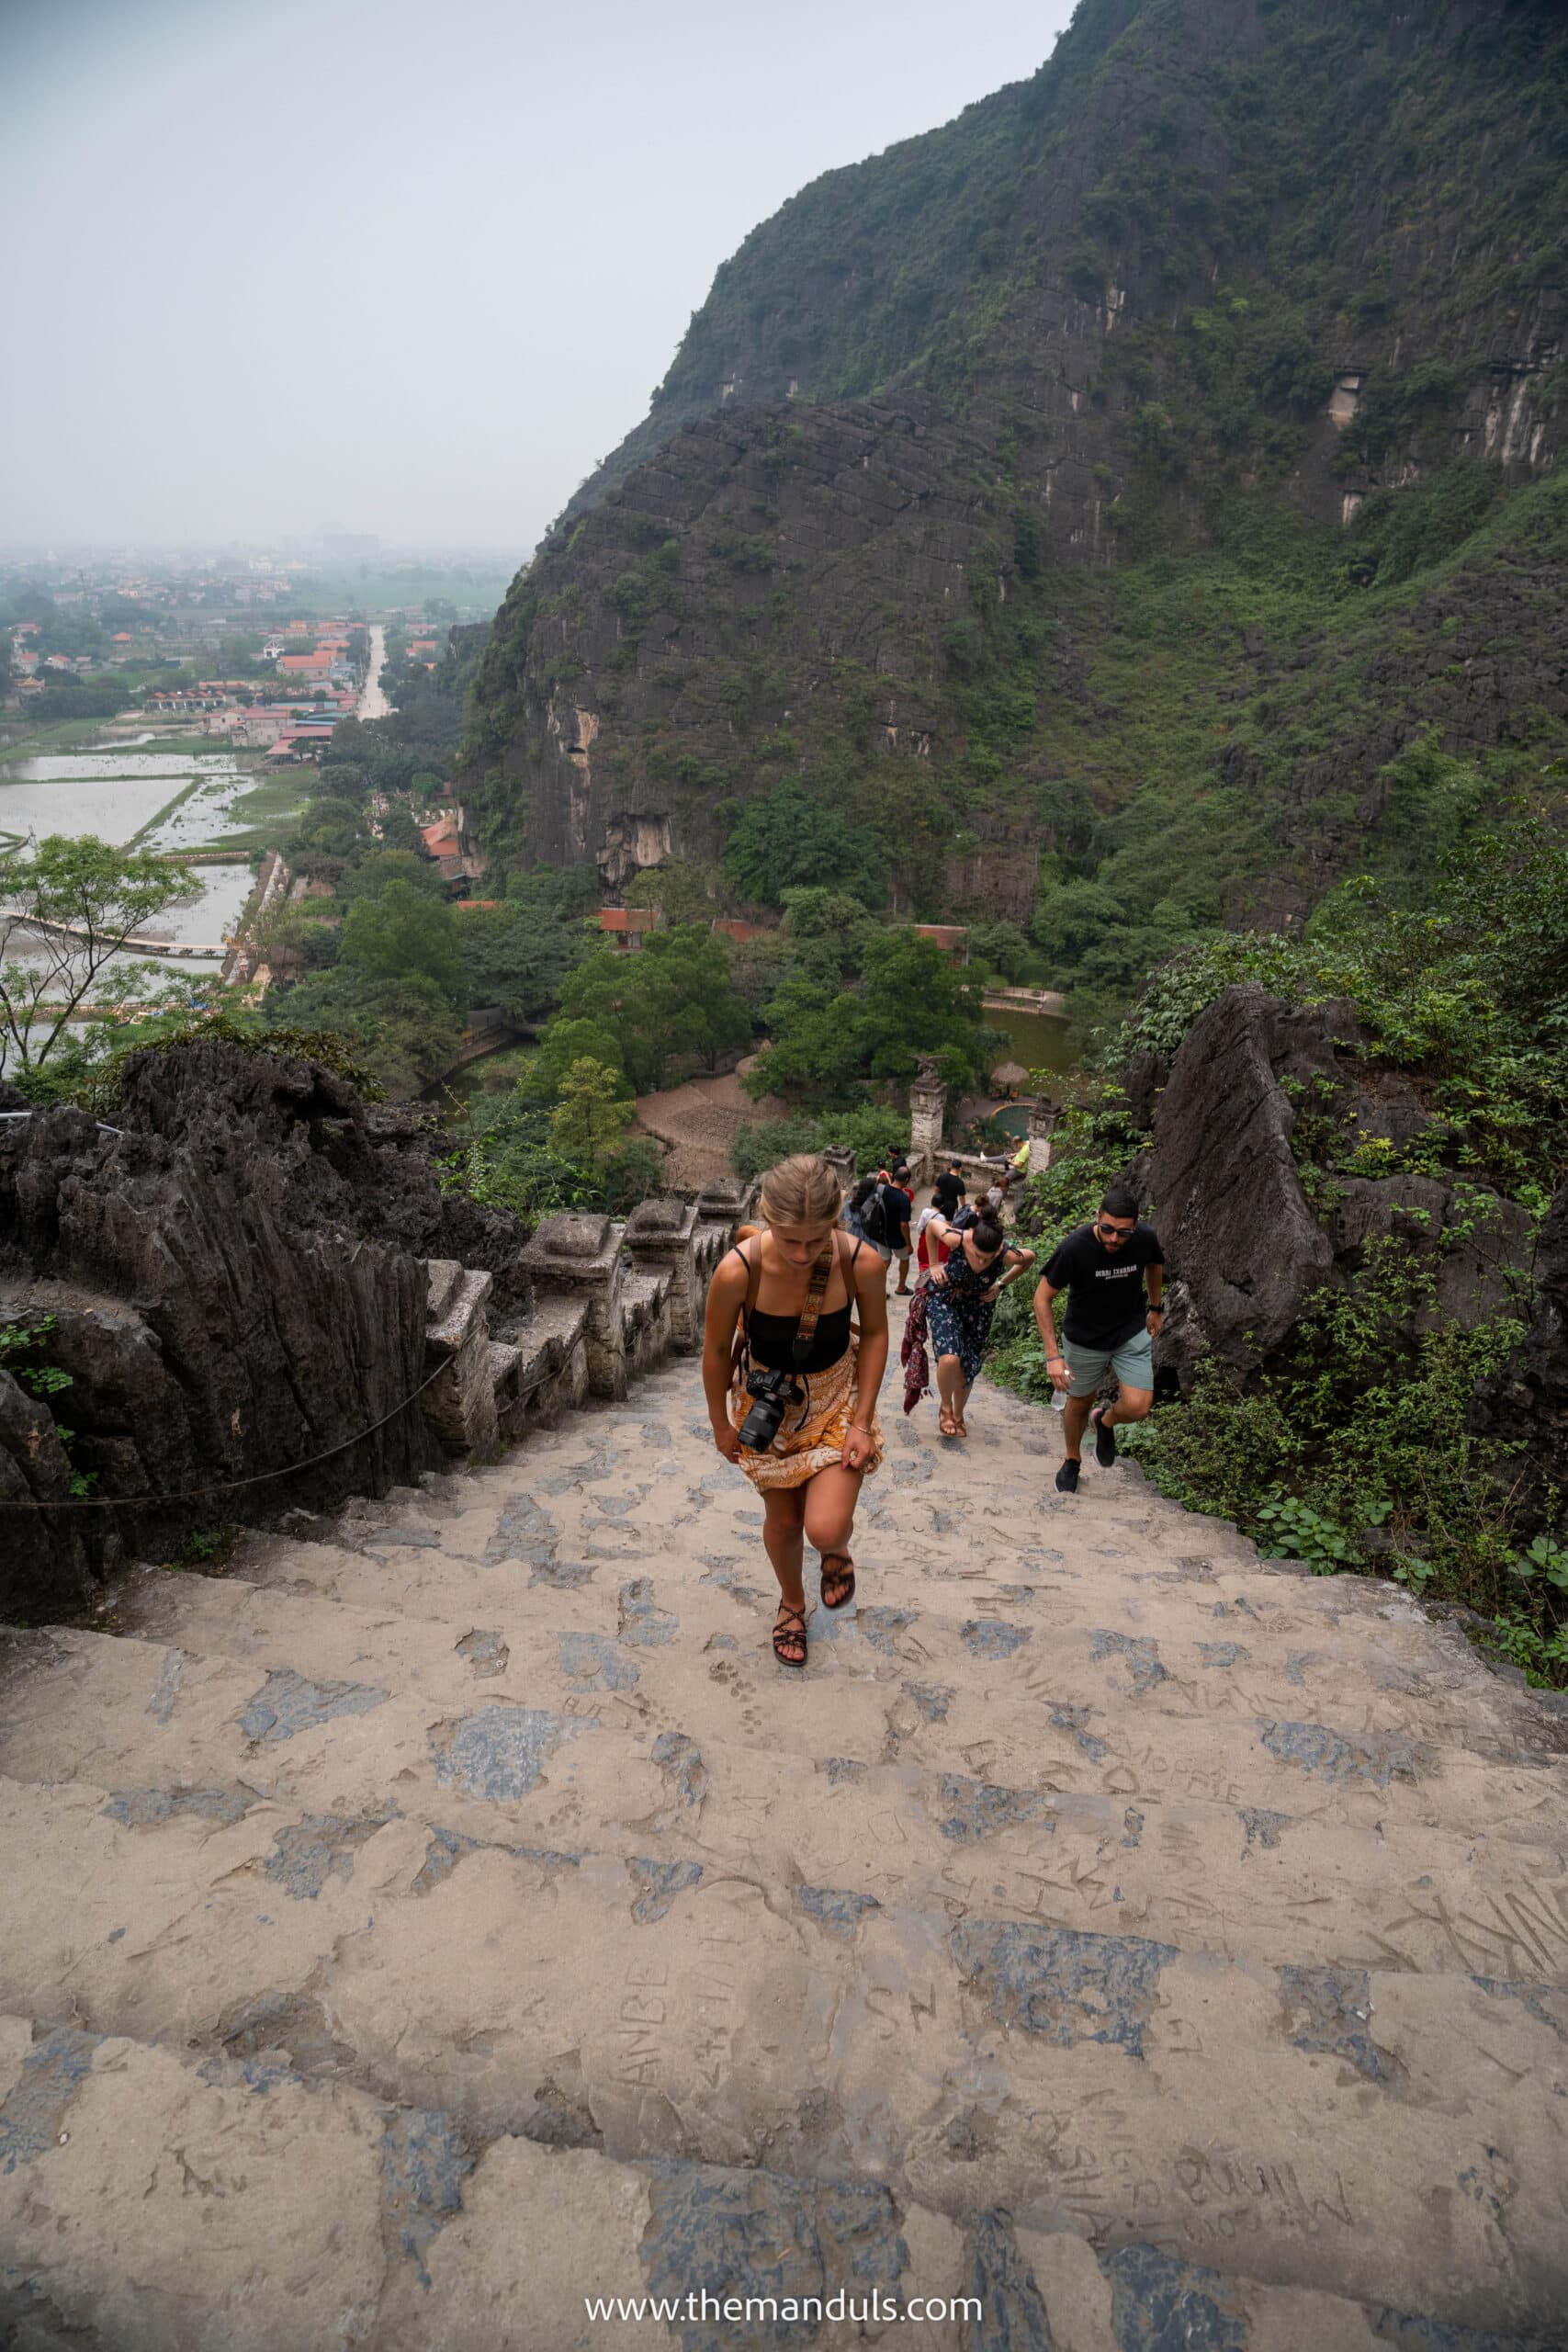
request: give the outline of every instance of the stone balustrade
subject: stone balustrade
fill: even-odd
[[[704,1193],[695,1203],[662,1196],[641,1204],[624,1226],[596,1213],[564,1213],[543,1220],[519,1257],[534,1285],[534,1311],[510,1341],[490,1337],[485,1308],[493,1277],[446,1261],[430,1261],[426,1367],[445,1366],[422,1400],[445,1448],[453,1453],[483,1454],[581,1404],[588,1396],[622,1399],[630,1380],[675,1352],[693,1352],[701,1347],[704,1300],[712,1272],[755,1206],[756,1186],[726,1181]]]
[[[426,1373],[441,1370],[421,1396],[424,1414],[449,1452],[486,1451],[494,1446],[498,1434],[497,1408],[485,1303],[494,1283],[491,1273],[464,1267],[456,1261],[426,1261],[427,1310],[424,1353]]]

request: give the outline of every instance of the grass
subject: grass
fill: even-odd
[[[113,722],[97,719],[60,720],[25,733],[14,740],[0,744],[0,762],[8,763],[17,760],[55,755],[69,750],[114,748],[113,741],[103,741],[105,728]]]
[[[199,775],[191,777],[125,844],[128,851],[138,851],[146,844],[152,835],[206,783],[207,779]]]
[[[299,778],[267,775],[234,801],[230,827],[213,846],[255,853],[277,846],[280,832],[293,825],[304,804]]]

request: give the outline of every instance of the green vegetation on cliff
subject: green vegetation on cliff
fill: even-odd
[[[799,789],[882,867],[899,911],[1012,922],[1091,1017],[1125,1000],[1173,944],[1235,920],[1300,921],[1337,877],[1365,865],[1420,886],[1445,844],[1529,787],[1567,741],[1568,522],[1553,466],[1568,409],[1563,302],[1568,278],[1568,21],[1549,0],[1088,0],[1041,73],[926,136],[815,183],[753,233],[721,271],[644,424],[592,483],[507,598],[477,677],[462,762],[467,789],[499,854],[563,865],[608,848],[627,813],[663,821],[675,861],[754,888]]]
[[[1568,1165],[1568,833],[1535,816],[1478,836],[1426,892],[1402,906],[1369,876],[1332,892],[1303,933],[1238,933],[1183,953],[1158,973],[1115,1042],[1096,1100],[1069,1114],[1046,1172],[1031,1182],[1018,1212],[1022,1233],[1047,1250],[1130,1166],[1150,1167],[1150,1109],[1198,1015],[1235,981],[1255,980],[1291,1007],[1333,1006],[1356,1037],[1348,1069],[1367,1085],[1284,1080],[1294,1108],[1290,1143],[1305,1199],[1329,1232],[1347,1189],[1369,1180],[1402,1205],[1389,1230],[1346,1252],[1332,1281],[1307,1294],[1281,1345],[1245,1380],[1206,1351],[1187,1395],[1157,1402],[1150,1420],[1122,1440],[1161,1489],[1196,1510],[1233,1519],[1264,1545],[1321,1570],[1377,1567],[1419,1593],[1469,1606],[1490,1621],[1493,1644],[1538,1679],[1568,1682],[1568,1580],[1532,1564],[1531,1535],[1568,1569],[1568,1496],[1547,1497],[1525,1524],[1518,1430],[1476,1433],[1473,1396],[1518,1344],[1531,1300],[1531,1241],[1497,1267],[1502,1304],[1458,1314],[1438,1280],[1441,1257],[1481,1234],[1483,1261],[1495,1249],[1497,1200],[1519,1204],[1517,1230],[1535,1232]],[[1050,1390],[1028,1297],[1010,1295],[998,1317],[998,1376],[1035,1398]],[[1363,1115],[1391,1078],[1419,1112],[1396,1139]],[[1438,1241],[1432,1224],[1438,1201],[1449,1214]]]

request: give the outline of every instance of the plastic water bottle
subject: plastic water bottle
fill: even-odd
[[[1067,1393],[1066,1388],[1053,1388],[1051,1399],[1051,1409],[1056,1414],[1064,1413],[1067,1398]]]

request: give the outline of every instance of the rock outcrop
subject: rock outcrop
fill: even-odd
[[[0,1619],[59,1618],[95,1597],[96,1577],[139,1553],[164,1559],[188,1535],[229,1522],[261,1523],[424,1479],[451,1456],[482,1459],[593,1394],[613,1398],[671,1351],[694,1350],[705,1283],[750,1197],[739,1187],[710,1202],[649,1201],[626,1227],[600,1216],[547,1218],[537,1231],[442,1189],[433,1136],[406,1113],[368,1112],[344,1080],[317,1063],[209,1038],[135,1060],[114,1128],[67,1107],[0,1121],[0,1329],[34,1335],[0,1364]]]
[[[98,1488],[92,1509],[4,1512],[7,1540],[19,1520],[44,1531],[4,1546],[0,1613],[29,1613],[60,1604],[87,1568],[110,1566],[124,1551],[165,1553],[186,1534],[228,1519],[265,1517],[411,1481],[443,1459],[439,1443],[412,1398],[423,1381],[427,1279],[423,1263],[400,1243],[301,1216],[287,1167],[238,1134],[220,1150],[156,1134],[105,1131],[76,1109],[60,1108],[0,1127],[0,1320],[30,1329],[50,1322],[39,1353],[72,1381],[59,1411],[72,1430],[71,1467]],[[63,1500],[58,1438],[39,1446],[36,1421],[12,1401],[0,1410],[6,1498],[56,1507]],[[164,1498],[130,1510],[96,1508],[98,1498]]]
[[[1426,1116],[1408,1080],[1370,1068],[1356,1052],[1357,1024],[1350,1006],[1337,1002],[1294,1011],[1254,982],[1227,988],[1193,1023],[1169,1068],[1145,1055],[1129,1077],[1136,1108],[1152,1114],[1155,1142],[1138,1163],[1137,1180],[1167,1252],[1172,1303],[1156,1354],[1156,1371],[1186,1389],[1205,1355],[1242,1380],[1259,1370],[1286,1341],[1312,1289],[1354,1284],[1376,1244],[1401,1240],[1430,1274],[1430,1302],[1413,1312],[1411,1332],[1496,1313],[1514,1294],[1509,1278],[1528,1255],[1529,1219],[1516,1202],[1431,1176],[1353,1177],[1338,1173],[1310,1199],[1293,1143],[1302,1112],[1354,1125],[1358,1134],[1406,1141]]]
[[[443,1192],[436,1153],[440,1139],[428,1119],[409,1104],[367,1107],[346,1081],[319,1064],[287,1055],[253,1053],[215,1039],[138,1056],[130,1063],[118,1122],[129,1131],[156,1135],[220,1171],[243,1169],[271,1206],[296,1227],[332,1227],[367,1240],[392,1243],[414,1257],[456,1261],[492,1274],[491,1319],[502,1325],[526,1315],[532,1290],[520,1256],[527,1233],[513,1216],[480,1206],[462,1193]]]

